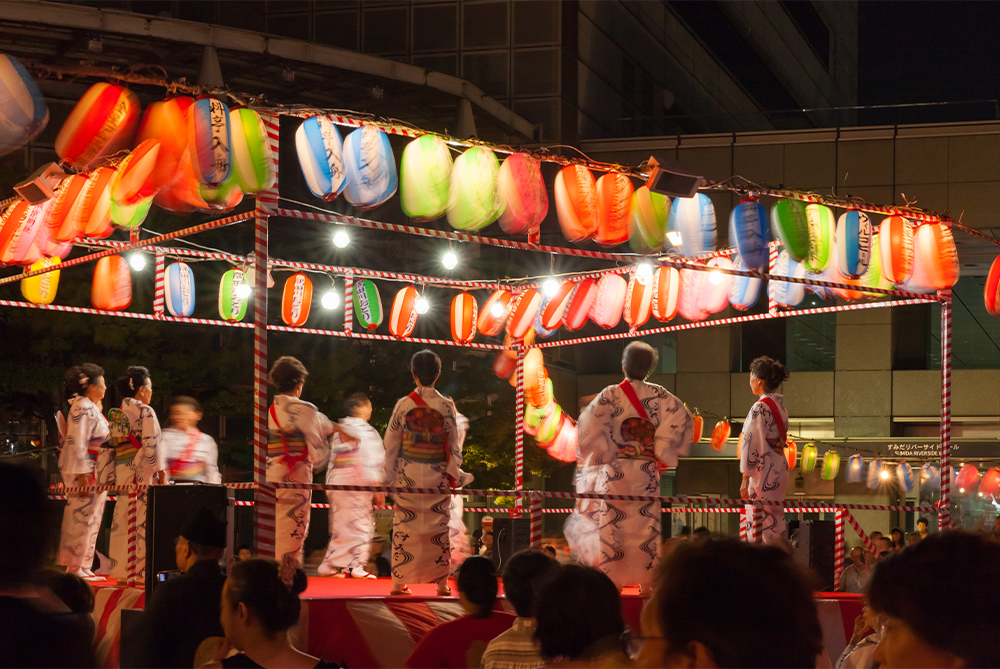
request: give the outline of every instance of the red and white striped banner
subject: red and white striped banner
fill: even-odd
[[[154,295],[153,307],[154,315],[161,317],[164,315],[165,303],[165,287],[164,283],[165,277],[165,258],[163,253],[155,249],[155,272]]]
[[[950,289],[939,291],[942,298],[941,307],[941,373],[942,377],[940,437],[941,441],[940,468],[940,512],[938,516],[939,530],[951,529],[953,525],[950,512],[952,475],[951,458],[951,365],[952,343],[952,293]]]

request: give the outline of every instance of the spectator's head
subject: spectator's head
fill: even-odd
[[[665,643],[663,666],[772,667],[812,667],[823,646],[822,632],[818,621],[811,580],[785,551],[777,547],[751,545],[732,539],[722,538],[679,545],[662,563],[659,589],[659,620]],[[761,611],[767,611],[766,619],[758,617]]]
[[[301,389],[308,375],[306,368],[299,360],[291,356],[281,356],[273,365],[268,376],[268,380],[278,393],[301,393]]]
[[[65,604],[73,613],[84,614],[90,614],[94,611],[95,605],[94,591],[84,579],[75,574],[54,569],[44,569],[39,574],[38,583],[49,590]]]
[[[466,558],[459,568],[457,578],[457,586],[461,602],[465,608],[467,613],[475,617],[489,617],[495,602],[498,590],[494,566],[491,560],[485,557],[476,555]]]
[[[300,610],[299,594],[307,587],[307,579],[303,570],[295,568],[293,560],[288,559],[279,570],[279,564],[272,560],[254,558],[236,563],[227,578],[222,595],[220,620],[228,640],[239,650],[243,650],[249,639],[262,636],[271,639],[299,622]]]
[[[908,546],[912,546],[919,542],[922,538],[919,532],[913,531],[908,536]]]
[[[226,531],[228,523],[218,520],[206,507],[200,507],[183,525],[175,547],[175,554],[177,566],[180,571],[185,572],[195,563],[202,560],[213,560],[218,561],[224,553],[227,543]]]
[[[853,565],[860,567],[864,562],[864,550],[860,546],[856,546],[851,549],[850,554],[850,558]]]
[[[414,354],[411,359],[411,371],[416,382],[423,386],[433,386],[440,375],[441,371],[441,361],[439,355],[428,349],[424,349]]]
[[[710,529],[704,526],[700,526],[694,530],[692,538],[695,540],[706,540],[712,537],[712,534]]]
[[[346,416],[359,418],[366,421],[370,420],[372,413],[372,405],[367,395],[362,392],[355,392],[348,396],[344,403],[344,411]]]
[[[869,605],[879,613],[879,621],[884,627],[881,640],[875,651],[874,660],[887,669],[899,667],[1000,667],[1000,618],[991,613],[1000,599],[1000,545],[978,535],[957,531],[931,535],[914,546],[891,557],[877,566],[867,593]]]
[[[491,531],[487,531],[482,534],[482,542],[484,546],[488,548],[492,548],[494,541],[494,533]]]
[[[883,535],[880,531],[876,531],[871,533],[870,538],[873,543],[877,542],[879,539],[883,537]]]
[[[513,607],[518,616],[525,618],[534,618],[540,593],[546,584],[555,577],[559,569],[559,565],[554,558],[542,552],[527,550],[516,553],[508,560],[503,573],[503,584],[506,597]]]
[[[202,418],[202,409],[200,403],[192,397],[186,396],[176,396],[171,401],[169,409],[169,414],[171,425],[176,429],[184,431],[196,427]]]
[[[893,552],[895,550],[895,546],[889,538],[881,537],[875,541],[875,545],[879,552],[879,559],[883,559]]]
[[[44,562],[49,542],[49,531],[53,518],[40,471],[35,464],[24,461],[0,460],[0,588],[15,588],[23,586],[33,574]]]
[[[902,529],[896,528],[891,529],[891,536],[893,544],[897,547],[901,547],[903,544],[905,535]]]
[[[244,544],[239,546],[237,553],[237,559],[241,561],[251,559],[254,557],[252,549],[249,545]]]
[[[681,528],[677,537],[682,540],[686,540],[690,539],[691,533],[691,528],[685,524]]]
[[[622,368],[626,378],[632,380],[645,380],[657,363],[658,355],[655,349],[647,343],[639,341],[633,341],[625,347],[622,359]]]
[[[118,392],[121,397],[128,397],[133,398],[145,404],[149,403],[152,397],[152,381],[148,369],[142,366],[130,366],[118,380],[116,386]]]
[[[104,377],[104,370],[98,365],[91,363],[83,363],[82,365],[70,367],[65,374],[65,383],[71,396],[85,396],[95,402],[102,400],[106,392],[106,385]]]
[[[775,392],[790,375],[786,367],[778,361],[767,356],[762,356],[753,360],[750,365],[751,378],[750,383],[751,390],[758,395],[765,393]]]
[[[562,566],[555,577],[542,589],[536,613],[537,624],[535,636],[540,645],[542,658],[549,660],[556,658],[577,659],[596,659],[609,652],[622,652],[623,636],[625,628],[618,589],[606,574],[593,568],[574,564]]]
[[[542,547],[542,552],[549,557],[553,559],[557,559],[557,554],[556,549],[551,545],[547,544]]]
[[[928,529],[929,523],[927,519],[922,517],[917,520],[916,527],[917,525],[917,531],[923,534],[927,533]]]

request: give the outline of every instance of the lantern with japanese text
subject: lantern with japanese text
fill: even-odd
[[[719,452],[725,448],[726,440],[730,437],[731,431],[731,426],[727,419],[725,418],[717,423],[710,438],[710,446],[714,451]]]
[[[703,279],[702,288],[702,309],[711,314],[718,313],[725,310],[729,303],[728,298],[733,279],[732,275],[717,270],[731,270],[735,267],[728,257],[719,257],[708,260],[707,267],[712,268],[707,274],[707,278]]]
[[[872,231],[870,218],[867,213],[856,209],[849,209],[840,216],[837,223],[836,246],[839,270],[842,275],[849,278],[856,279],[863,275],[867,269],[870,257],[872,241]]]
[[[534,406],[547,406],[552,395],[547,392],[547,385],[548,373],[544,364],[544,358],[541,350],[537,348],[531,348],[524,354],[522,372],[522,382],[528,401]]]
[[[452,227],[463,230],[478,230],[487,226],[498,218],[505,205],[498,188],[499,163],[494,151],[484,146],[474,146],[468,149],[455,160],[451,173],[447,219]]]
[[[902,284],[909,279],[913,271],[914,233],[912,224],[902,217],[893,215],[883,220],[879,226],[878,237],[880,244],[880,256],[882,271],[888,281],[898,284]]]
[[[219,301],[218,305],[220,317],[227,322],[239,322],[245,317],[247,306],[247,298],[240,295],[242,290],[247,290],[241,286],[252,288],[252,284],[248,283],[244,274],[241,270],[233,268],[225,272],[220,280]]]
[[[178,178],[177,167],[184,151],[188,145],[188,135],[187,118],[194,101],[192,97],[173,97],[166,100],[152,103],[144,112],[138,131],[136,141],[140,143],[152,139],[159,141],[160,145],[152,178],[154,182],[166,187]]]
[[[359,322],[366,329],[374,332],[383,321],[383,311],[378,288],[371,280],[365,279],[355,283],[354,288],[354,310]]]
[[[503,289],[497,289],[490,296],[479,313],[477,323],[478,330],[485,336],[496,336],[501,332],[512,307],[512,296],[509,290]]]
[[[886,471],[883,461],[879,458],[875,458],[870,461],[867,472],[866,480],[866,484],[869,489],[878,489],[888,477],[883,477],[883,471]]]
[[[184,262],[174,262],[167,266],[163,280],[165,305],[170,314],[175,317],[189,317],[193,314],[195,302],[195,284],[192,269]]]
[[[326,116],[314,116],[306,119],[295,131],[295,142],[298,161],[308,188],[315,196],[327,201],[332,201],[342,193],[347,184],[344,166],[343,141],[335,124]]]
[[[622,318],[624,305],[627,289],[627,281],[617,274],[605,274],[598,283],[598,292],[590,310],[589,317],[595,323],[605,329],[610,329],[616,327]]]
[[[792,199],[782,199],[773,205],[771,209],[771,222],[772,230],[777,238],[781,241],[788,254],[797,262],[801,262],[809,257],[811,244],[810,240],[808,219],[804,202]]]
[[[419,296],[415,286],[406,286],[397,292],[394,299],[390,315],[389,328],[392,335],[398,338],[406,338],[412,333],[417,317],[417,312],[415,308],[415,303]]]
[[[9,244],[11,239],[22,223],[28,211],[30,205],[25,201],[19,198],[17,198],[6,207],[0,215],[0,254],[2,254]]]
[[[570,296],[563,318],[563,324],[569,331],[576,331],[582,328],[586,323],[590,312],[598,296],[599,288],[596,280],[588,278],[577,282]]]
[[[939,466],[933,463],[925,463],[921,469],[921,477],[923,484],[935,489],[940,486],[941,479]]]
[[[263,121],[254,110],[244,107],[230,109],[229,115],[231,136],[231,154],[234,179],[244,193],[252,194],[269,189],[274,184],[273,153]]]
[[[882,259],[880,251],[881,241],[880,236],[876,235],[873,238],[872,253],[869,262],[869,267],[859,281],[862,286],[870,288],[881,288],[890,289],[894,286],[891,282],[887,281],[882,272]],[[883,297],[878,293],[866,292],[865,295],[871,297]]]
[[[639,281],[637,274],[633,274],[628,283],[625,298],[623,316],[632,331],[646,324],[651,314],[653,287],[650,280]]]
[[[902,462],[896,466],[896,473],[900,488],[907,492],[912,492],[914,488],[914,478],[912,468],[908,463]]]
[[[917,228],[914,235],[914,254],[918,255],[926,273],[929,287],[940,290],[952,287],[957,283],[960,274],[957,250],[950,227],[940,223],[924,223]]]
[[[32,77],[18,60],[5,54],[0,54],[0,156],[6,155],[31,141],[47,126],[49,113],[43,97]]]
[[[864,480],[864,465],[862,456],[859,454],[855,454],[849,457],[848,462],[846,478],[849,483],[857,483]]]
[[[779,306],[790,308],[798,306],[804,298],[805,294],[804,284],[792,282],[782,281],[772,278],[768,286],[769,295]],[[780,276],[800,278],[805,278],[806,270],[802,264],[793,260],[787,250],[782,250],[779,254],[772,272],[772,277]]]
[[[680,281],[678,307],[678,311],[683,318],[692,322],[698,322],[706,319],[709,313],[704,307],[703,296],[705,292],[704,284],[707,280],[708,274],[704,270],[682,269],[680,273]]]
[[[45,213],[48,208],[48,202],[41,205],[27,205],[13,208],[3,221],[3,226],[0,230],[0,263],[7,264],[29,265],[40,259],[41,253],[36,242],[38,230],[42,227]]]
[[[285,324],[292,327],[299,327],[307,321],[311,307],[312,293],[312,281],[303,273],[299,272],[294,274],[286,280],[284,287],[281,308],[282,319]]]
[[[978,492],[985,497],[996,497],[1000,489],[1000,468],[994,467],[990,467],[983,475],[979,485]]]
[[[728,298],[731,305],[736,309],[742,311],[748,310],[755,305],[759,297],[762,280],[757,278],[744,276],[733,276]],[[741,255],[735,255],[733,259],[734,269],[747,272],[748,268],[744,263]]]
[[[440,136],[429,134],[425,134],[410,142],[404,149],[401,160],[400,171],[400,202],[404,213],[409,217],[421,221],[428,221],[444,215],[448,207],[450,182],[453,165],[451,153],[447,144]]]
[[[34,304],[51,304],[54,300],[57,292],[60,275],[60,270],[54,270],[43,274],[26,278],[21,280],[21,292],[25,299]],[[31,265],[29,271],[35,271],[59,265],[61,261],[57,258],[42,257]]]
[[[811,472],[814,470],[817,463],[817,458],[818,452],[814,443],[807,443],[802,447],[800,470],[803,472]]]
[[[497,181],[500,195],[504,202],[504,207],[499,219],[500,228],[507,234],[516,235],[530,234],[538,229],[540,224],[547,214],[549,205],[548,195],[540,167],[540,161],[529,155],[521,153],[512,153],[506,157],[500,167]]]
[[[832,449],[827,451],[823,458],[821,476],[822,480],[834,480],[839,472],[840,458],[838,452]]]
[[[690,198],[675,198],[671,206],[667,224],[667,230],[679,232],[681,239],[680,248],[682,255],[692,258],[715,250],[716,236],[716,215],[713,203],[708,196],[701,192]]]
[[[110,211],[111,201],[109,185],[115,174],[115,169],[108,167],[100,167],[91,174],[81,193],[77,198],[69,215],[75,219],[72,226],[79,230],[82,236],[103,238],[109,236],[113,230]]]
[[[358,209],[363,210],[372,209],[384,203],[395,194],[398,184],[398,178],[392,150],[386,133],[372,125],[365,125],[346,135],[343,146],[343,162],[347,183],[343,193],[348,202]]]
[[[156,181],[157,174],[155,170],[160,150],[160,142],[156,139],[149,139],[142,142],[132,150],[118,166],[110,185],[112,201],[120,205],[135,205],[145,200],[151,200],[163,183]]]
[[[659,322],[669,322],[677,315],[680,285],[680,275],[677,269],[672,267],[659,267],[654,274],[652,285],[653,289],[651,303],[652,314]]]
[[[562,325],[565,313],[570,302],[575,286],[574,282],[567,280],[562,282],[557,290],[547,301],[540,313],[540,322],[542,327],[548,330],[553,331],[557,329]]]
[[[600,204],[598,199],[596,182],[590,170],[581,165],[570,165],[560,170],[556,177],[554,187],[557,215],[563,234],[569,242],[580,243],[586,241],[594,236],[600,223]]]
[[[93,166],[100,159],[128,147],[131,143],[139,120],[140,104],[136,95],[131,91],[116,84],[100,82],[93,85],[76,104],[60,130],[55,142],[55,150],[62,160],[80,170],[85,170]]]
[[[757,199],[749,199],[742,202],[735,207],[730,215],[730,244],[734,245],[746,266],[759,271],[763,271],[767,269],[769,257],[768,245],[770,241],[770,221],[766,210]]]
[[[969,464],[964,464],[955,477],[955,486],[959,488],[960,492],[970,491],[977,485],[979,478],[979,470],[975,465]]]
[[[596,183],[599,212],[599,223],[593,239],[599,245],[610,247],[625,243],[631,237],[632,231],[630,212],[634,188],[630,179],[626,175],[616,172],[608,172],[601,176]]]
[[[515,297],[506,328],[507,333],[515,339],[521,339],[531,330],[537,312],[540,308],[542,303],[542,296],[537,290],[528,289]]]
[[[663,248],[665,236],[667,219],[671,204],[669,198],[661,194],[650,191],[647,186],[643,185],[636,189],[632,197],[630,212],[631,224],[633,232],[630,238],[630,243],[633,250],[643,253],[651,251],[658,251]]]
[[[57,257],[61,259],[65,258],[73,248],[73,244],[68,242],[59,242],[53,235],[54,231],[45,224],[45,220],[48,216],[52,209],[54,202],[51,200],[41,205],[46,207],[46,211],[42,217],[43,220],[37,229],[35,243],[43,257]]]
[[[467,292],[461,292],[454,297],[451,304],[451,331],[453,339],[458,342],[465,343],[471,342],[475,338],[478,309],[477,303],[474,296]]]
[[[803,263],[810,272],[822,272],[830,263],[832,251],[835,245],[836,221],[832,212],[827,206],[810,202],[805,208],[809,239],[809,252]]]
[[[200,183],[212,187],[217,187],[228,180],[232,171],[231,131],[229,107],[219,99],[209,96],[201,96],[195,102],[188,114],[188,144],[195,176]]]
[[[106,310],[124,310],[130,305],[132,298],[131,270],[128,263],[122,256],[114,255],[101,258],[96,262],[92,283],[91,301],[94,308]]]

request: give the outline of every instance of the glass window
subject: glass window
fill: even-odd
[[[317,13],[315,19],[315,42],[354,51],[359,51],[359,14],[356,10],[325,13]]]
[[[313,3],[308,0],[281,0],[281,2],[272,2],[268,3],[268,12],[269,16],[276,14],[287,13],[308,13]]]
[[[526,51],[516,51],[513,56],[513,96],[530,95],[559,95],[559,58],[560,52],[558,48],[550,49],[537,49]]]
[[[467,80],[484,91],[488,95],[498,97],[507,96],[508,64],[508,56],[507,51],[501,52],[477,53],[468,53],[463,56],[463,78]]]
[[[265,4],[263,0],[254,0],[235,3],[219,3],[219,22],[224,25],[239,29],[248,30],[256,32],[265,32]]]
[[[513,111],[534,124],[541,126],[541,135],[538,141],[547,142],[559,140],[561,127],[559,113],[560,101],[557,97],[539,100],[514,100]]]
[[[458,59],[457,54],[444,54],[442,55],[421,55],[412,57],[412,64],[426,69],[433,72],[438,72],[453,76],[458,76]]]
[[[806,371],[835,371],[836,327],[836,313],[797,317],[786,319],[786,364],[791,372]],[[824,304],[810,295],[799,308],[812,308]]]
[[[364,52],[377,55],[406,53],[408,49],[408,10],[404,7],[368,10],[364,11],[363,40]]]
[[[954,369],[1000,369],[1000,320],[989,315],[985,307],[983,296],[987,277],[982,275],[976,276],[962,275],[952,290],[952,365]],[[929,321],[929,340],[927,350],[928,369],[941,368],[941,334],[940,305],[934,305],[930,308]]]
[[[518,46],[526,46],[558,43],[560,38],[561,20],[560,22],[559,2],[547,0],[537,0],[530,2],[513,2],[513,43]]]
[[[507,33],[507,12],[508,6],[506,2],[486,2],[482,3],[463,3],[463,46],[467,49],[504,47],[508,44]]]
[[[306,13],[299,14],[269,14],[267,21],[267,33],[294,39],[309,41],[310,37],[310,16]]]
[[[451,51],[457,49],[457,5],[443,5],[421,6],[413,7],[413,25],[412,48],[414,52],[433,51]]]

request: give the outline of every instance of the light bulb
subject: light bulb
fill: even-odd
[[[961,493],[965,493],[965,488],[960,488],[959,491]]]
[[[235,289],[235,295],[241,299],[247,299],[251,294],[251,286],[247,283],[240,283]]]
[[[458,262],[458,257],[452,250],[448,250],[444,255],[442,259],[442,263],[446,269],[452,270],[457,266]]]
[[[671,245],[675,246],[679,246],[682,240],[680,232],[675,230],[676,231],[670,231],[666,233],[666,236]]]
[[[643,262],[638,265],[636,271],[636,279],[641,283],[647,283],[653,276],[653,268],[651,263]]]
[[[422,296],[418,296],[414,302],[414,308],[418,314],[425,314],[429,309],[429,302]]]
[[[985,495],[981,492],[979,492],[978,495],[979,497],[983,497]]]
[[[335,290],[331,289],[324,294],[321,301],[322,307],[329,310],[333,310],[338,308],[340,304],[340,296]]]
[[[503,315],[504,311],[504,306],[498,301],[492,305],[491,310],[491,315],[497,318],[499,318]]]
[[[718,270],[714,270],[709,273],[709,280],[712,285],[719,285],[723,280],[723,274]]]
[[[350,237],[346,231],[342,229],[336,231],[333,237],[333,244],[338,248],[345,248],[350,242]]]
[[[136,252],[129,256],[129,263],[134,270],[138,271],[142,271],[146,265],[146,259],[144,254]]]
[[[559,282],[555,278],[551,277],[543,281],[542,290],[545,295],[550,297],[556,294],[559,288]]]
[[[889,473],[887,470],[883,470],[880,474],[880,476],[883,480],[887,480],[889,477]]]

